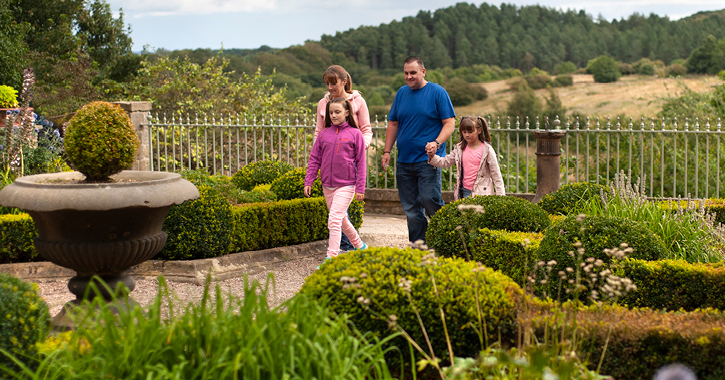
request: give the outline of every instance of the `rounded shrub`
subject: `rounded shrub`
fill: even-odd
[[[556,260],[552,273],[564,272],[568,266],[574,269],[577,265],[573,256],[569,255],[569,251],[576,251],[575,243],[581,242],[584,249],[583,260],[591,257],[602,260],[607,265],[611,263],[611,259],[603,250],[619,247],[621,243],[627,243],[633,250],[629,258],[651,261],[665,257],[667,251],[661,239],[640,223],[624,218],[615,217],[589,216],[581,218],[572,215],[546,230],[537,255],[539,260],[546,262]],[[549,294],[554,295],[558,293],[559,281],[549,281]]]
[[[459,357],[473,357],[479,353],[483,345],[498,341],[499,333],[504,344],[513,337],[516,313],[515,305],[522,295],[522,289],[507,277],[486,267],[459,259],[439,258],[428,252],[411,249],[372,248],[366,250],[348,252],[321,266],[319,270],[308,277],[300,292],[314,299],[325,299],[329,308],[338,314],[347,314],[358,329],[372,332],[380,337],[388,336],[399,327],[405,331],[422,347],[428,347],[416,315],[418,312],[428,333],[435,354],[440,358],[448,358],[446,341],[440,309],[445,313],[445,321],[454,353]],[[401,336],[390,342],[401,349],[405,358],[408,344]],[[396,358],[400,357],[397,351],[392,353]]]
[[[427,245],[438,253],[447,257],[457,256],[465,258],[465,252],[461,238],[461,234],[476,235],[479,229],[486,228],[494,230],[500,230],[530,232],[540,232],[550,225],[550,220],[546,212],[539,207],[523,199],[509,196],[491,196],[477,196],[460,200],[447,204],[442,208],[431,218],[426,235]],[[482,212],[464,208],[482,206]]]
[[[568,215],[578,210],[584,204],[593,198],[599,198],[602,191],[608,194],[611,192],[608,187],[598,184],[584,182],[570,183],[563,186],[555,192],[545,195],[538,204],[543,210],[552,215]]]
[[[234,222],[231,207],[228,201],[215,190],[207,185],[198,186],[200,195],[198,199],[178,205],[172,207],[163,224],[163,231],[168,234],[168,239],[163,249],[156,257],[157,259],[178,260],[186,260],[220,256],[229,253],[231,241],[231,234],[234,228]]]
[[[532,265],[536,257],[543,234],[538,232],[511,232],[484,228],[479,230],[467,243],[467,247],[470,252],[470,259],[500,272],[509,277],[522,287]]]
[[[295,168],[288,163],[272,160],[264,160],[250,163],[241,168],[232,178],[232,182],[238,187],[246,191],[251,191],[256,185],[271,183],[287,172]]]
[[[73,117],[65,133],[64,145],[66,153],[74,169],[85,175],[87,180],[96,181],[108,180],[108,177],[130,167],[135,159],[139,144],[138,137],[133,124],[125,111],[117,105],[101,101],[90,103],[81,108]]]
[[[303,190],[304,190],[304,186],[306,173],[306,168],[295,168],[283,174],[271,183],[270,190],[276,194],[279,200],[287,200],[305,198]],[[318,177],[314,182],[312,188],[311,197],[319,197],[323,196],[323,192],[321,183]]]
[[[5,273],[0,273],[0,348],[10,353],[22,361],[25,357],[33,355],[36,351],[36,344],[46,338],[50,329],[50,318],[48,306],[37,291],[37,285],[24,282]],[[0,352],[0,365],[14,367],[13,360]]]
[[[17,97],[17,91],[12,87],[4,85],[0,85],[0,108],[10,108],[18,106]]]

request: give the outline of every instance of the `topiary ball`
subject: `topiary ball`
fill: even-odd
[[[539,207],[523,199],[509,196],[476,196],[460,200],[447,204],[434,214],[430,221],[426,235],[427,245],[441,255],[447,257],[465,257],[461,234],[477,234],[479,229],[486,228],[493,230],[500,230],[530,232],[540,232],[550,225],[550,220],[545,212]],[[483,214],[472,210],[460,210],[459,206],[468,207],[465,205],[478,205],[483,207]]]
[[[271,183],[287,172],[295,168],[287,163],[274,160],[264,160],[250,163],[241,168],[232,178],[232,182],[238,187],[246,191],[251,191],[256,185]]]
[[[358,329],[372,332],[381,338],[391,334],[390,316],[394,315],[398,326],[404,330],[422,347],[428,347],[415,313],[417,309],[428,333],[435,353],[440,358],[448,358],[448,351],[440,311],[442,307],[454,354],[459,357],[475,357],[481,350],[486,332],[489,344],[498,340],[499,332],[504,345],[513,337],[516,313],[514,305],[523,292],[511,279],[486,267],[459,259],[437,258],[428,252],[411,249],[372,248],[365,250],[348,252],[323,265],[307,279],[299,292],[313,299],[325,299],[329,308],[338,314],[347,314]],[[391,345],[400,347],[404,355],[408,355],[408,344],[402,336],[391,341]],[[393,352],[394,361],[400,352]],[[480,337],[476,330],[482,331]]]
[[[270,190],[275,193],[280,200],[287,200],[305,198],[303,190],[304,190],[304,186],[306,173],[306,168],[296,168],[285,173],[271,183]],[[311,197],[319,197],[323,196],[322,186],[319,178],[314,181],[311,193]]]
[[[184,202],[180,205],[173,206],[165,220],[162,228],[168,235],[167,241],[161,252],[157,255],[157,259],[174,260],[187,260],[221,256],[229,253],[234,222],[231,207],[227,200],[214,189],[206,185],[199,185],[198,188],[200,196],[197,200]]]
[[[50,318],[48,306],[38,293],[36,284],[29,284],[6,273],[0,273],[0,348],[6,350],[22,361],[28,356],[32,356],[36,351],[36,344],[46,338],[50,329]],[[0,352],[0,365],[15,367],[11,359]]]
[[[575,258],[567,253],[578,249],[573,245],[577,242],[581,242],[585,251],[583,257],[584,261],[590,257],[602,260],[607,267],[613,260],[602,251],[609,249],[619,247],[621,243],[626,243],[634,250],[629,256],[630,258],[650,261],[664,258],[667,251],[661,239],[640,223],[625,218],[597,216],[587,216],[578,221],[578,216],[570,216],[546,230],[537,255],[539,260],[546,262],[554,260],[558,263],[553,266],[552,273],[556,274],[560,271],[565,271],[567,267],[575,269],[576,265]],[[558,295],[559,280],[548,282],[548,295]],[[565,292],[561,291],[561,296],[565,298]]]
[[[608,187],[598,184],[583,182],[578,183],[572,183],[564,185],[560,189],[553,193],[548,194],[537,204],[548,213],[554,215],[568,215],[579,211],[584,204],[593,198],[599,198],[602,191],[609,194],[610,190]]]
[[[109,176],[128,168],[134,162],[139,145],[139,140],[133,124],[127,114],[120,106],[105,102],[93,102],[84,106],[73,116],[65,133],[64,145],[66,153],[74,169],[85,175],[87,180],[96,181],[103,181],[108,180]]]

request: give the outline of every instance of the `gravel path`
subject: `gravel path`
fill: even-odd
[[[307,258],[301,260],[289,261],[272,271],[253,274],[248,276],[249,281],[257,279],[263,286],[268,277],[269,273],[273,274],[275,285],[271,290],[268,302],[272,305],[277,305],[290,298],[300,289],[304,282],[306,277],[313,273],[323,258]],[[407,236],[407,225],[404,217],[400,216],[374,215],[364,215],[364,222],[359,232],[363,237],[375,242],[375,246],[383,246],[403,248],[409,246]],[[68,291],[67,280],[51,282],[39,283],[38,287],[41,294],[50,307],[51,316],[57,314],[65,303],[76,298]],[[170,291],[178,297],[180,304],[186,304],[200,300],[203,292],[203,286],[185,283],[167,282]],[[135,290],[131,294],[135,301],[142,306],[146,306],[153,301],[158,292],[158,281],[154,279],[137,281]],[[243,296],[244,290],[244,278],[240,277],[223,281],[218,283],[222,290],[228,291],[237,296]]]

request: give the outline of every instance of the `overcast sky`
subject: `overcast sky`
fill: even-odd
[[[303,43],[307,40],[319,40],[323,34],[333,34],[363,25],[377,25],[401,19],[406,16],[415,16],[419,10],[434,10],[457,4],[457,0],[356,0],[350,1],[328,0],[107,0],[113,10],[123,9],[126,24],[131,24],[135,52],[147,45],[153,50],[159,48],[170,50],[204,48],[255,48],[265,45],[280,48]],[[627,17],[635,12],[646,15],[653,13],[675,20],[700,11],[725,9],[725,1],[721,0],[549,0],[542,2],[523,0],[514,0],[506,2],[520,6],[538,4],[563,10],[571,9],[584,10],[596,19],[599,14],[609,20]],[[489,2],[499,7],[501,2]]]

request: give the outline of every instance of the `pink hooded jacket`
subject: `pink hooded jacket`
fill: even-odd
[[[357,90],[353,90],[353,94],[348,94],[348,99],[352,106],[353,116],[357,125],[362,133],[366,149],[370,146],[372,138],[372,130],[368,108],[366,102],[362,96]],[[316,139],[318,135],[324,128],[324,123],[327,103],[331,100],[328,93],[318,102],[316,128],[314,134],[314,139]]]
[[[494,187],[495,189],[495,195],[505,195],[504,184],[500,169],[494,149],[490,144],[484,142],[484,147],[478,172],[472,190],[472,195],[494,195]],[[454,188],[454,200],[460,199],[461,167],[462,152],[461,143],[457,143],[451,153],[443,157],[436,155],[429,159],[428,163],[437,167],[449,167],[455,164],[457,168],[456,181]]]
[[[338,126],[332,125],[320,132],[319,138],[315,140],[309,159],[305,180],[305,186],[312,186],[319,170],[322,185],[329,187],[336,187],[354,185],[356,193],[365,194],[366,172],[365,147],[361,132],[345,122]]]

